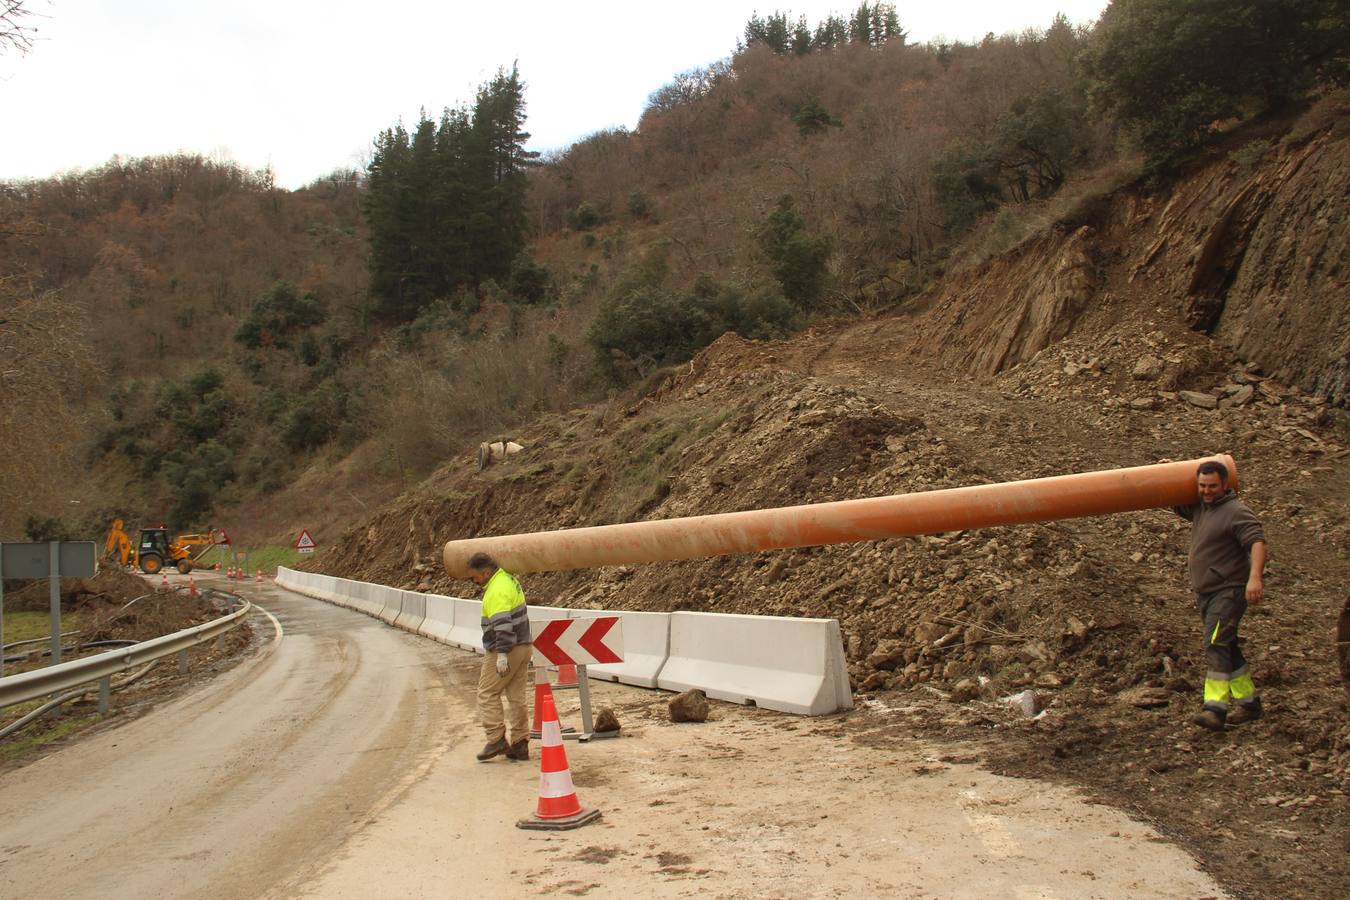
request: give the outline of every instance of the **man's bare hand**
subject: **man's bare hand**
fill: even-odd
[[[1249,604],[1254,605],[1259,604],[1263,597],[1264,589],[1262,578],[1254,577],[1249,579],[1246,589],[1246,598]]]

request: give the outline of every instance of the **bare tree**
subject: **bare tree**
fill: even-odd
[[[0,0],[0,53],[9,50],[16,50],[21,54],[26,53],[32,48],[33,42],[32,36],[38,30],[33,26],[23,21],[36,15],[25,6],[26,0]]]
[[[103,383],[102,374],[93,361],[87,318],[81,308],[55,292],[42,292],[24,275],[0,275],[0,460],[5,461],[0,476],[0,533],[10,540],[21,534],[23,517],[28,514],[58,515],[64,510],[72,485],[81,484],[91,423],[86,400]]]

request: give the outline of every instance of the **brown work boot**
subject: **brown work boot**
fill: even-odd
[[[476,756],[477,760],[481,762],[486,762],[499,755],[510,752],[506,739],[503,737],[494,742],[488,743]]]
[[[509,746],[506,752],[506,757],[511,760],[530,760],[529,751],[528,738],[525,738]]]
[[[1195,725],[1214,731],[1223,731],[1225,727],[1225,720],[1226,716],[1211,709],[1205,709],[1198,714],[1192,720]]]
[[[1259,699],[1249,703],[1239,703],[1228,715],[1226,720],[1229,725],[1239,725],[1255,721],[1263,717],[1263,711],[1261,703]]]

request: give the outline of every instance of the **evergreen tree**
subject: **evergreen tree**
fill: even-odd
[[[370,227],[370,259],[371,287],[377,317],[387,322],[408,323],[431,304],[457,295],[460,288],[490,279],[505,280],[525,241],[526,170],[538,156],[526,148],[524,85],[515,66],[509,72],[504,69],[478,91],[473,108],[446,109],[438,122],[423,114],[411,135],[401,124],[377,135],[370,167],[365,213]]]
[[[867,2],[863,2],[854,12],[849,24],[849,35],[851,43],[867,45],[872,45],[872,18],[871,7]]]
[[[1100,21],[1085,57],[1096,102],[1136,134],[1152,161],[1160,161],[1205,139],[1213,122],[1261,107],[1272,107],[1302,94],[1319,78],[1344,83],[1349,72],[1350,20],[1343,0],[1114,0]]]
[[[525,244],[525,211],[526,171],[540,155],[524,149],[530,133],[523,131],[525,119],[524,86],[514,64],[509,73],[502,68],[487,86],[480,89],[472,116],[470,158],[481,179],[481,193],[470,229],[476,264],[474,274],[475,282],[490,278],[501,279],[509,274],[511,265]]]
[[[793,30],[791,40],[791,50],[796,55],[805,55],[813,49],[812,33],[804,16],[800,16]]]
[[[829,49],[847,43],[849,34],[848,25],[841,17],[831,14],[817,26],[813,39],[814,46],[819,49]]]
[[[833,249],[829,235],[810,233],[790,194],[785,194],[778,199],[776,207],[760,230],[759,242],[785,297],[803,311],[809,312],[817,306],[823,297],[829,276],[828,262]]]

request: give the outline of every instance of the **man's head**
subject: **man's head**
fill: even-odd
[[[1227,492],[1228,471],[1226,466],[1216,461],[1211,460],[1200,464],[1197,470],[1197,489],[1200,500],[1207,505],[1211,505],[1224,496]]]
[[[498,567],[494,559],[486,553],[479,552],[473,554],[468,561],[469,577],[478,586],[484,585],[492,576],[497,571]]]

